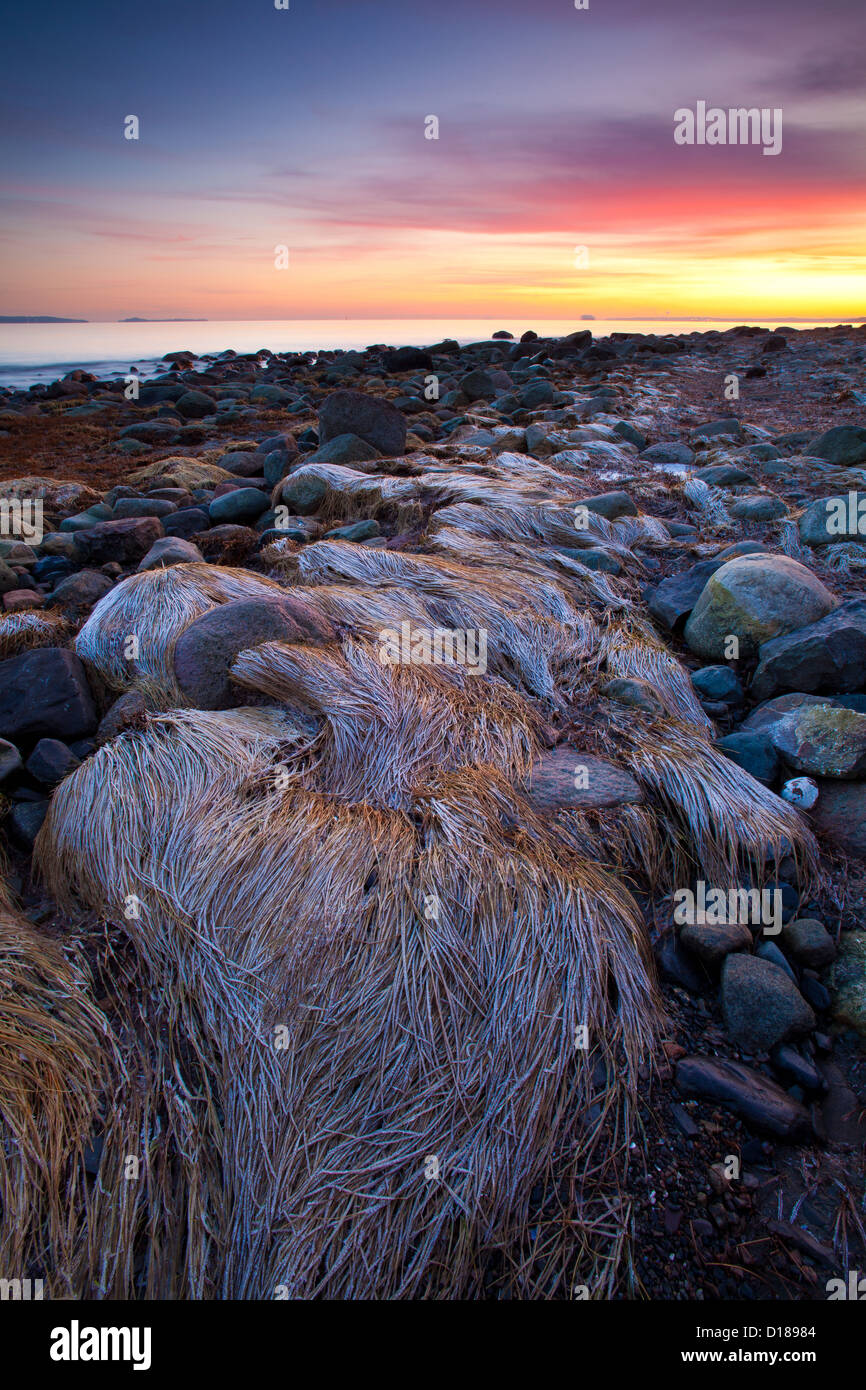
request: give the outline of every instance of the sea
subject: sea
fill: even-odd
[[[134,366],[144,379],[169,368],[161,360],[165,352],[187,350],[201,356],[233,349],[239,353],[350,349],[361,349],[373,344],[425,346],[450,337],[463,344],[488,339],[498,330],[508,330],[517,338],[530,328],[541,336],[559,336],[586,328],[599,338],[612,332],[679,333],[727,329],[744,320],[654,318],[650,319],[577,319],[494,320],[487,318],[412,318],[312,319],[0,324],[0,385],[20,390],[38,382],[48,383],[79,367],[103,378],[124,375]],[[787,325],[801,329],[831,325],[836,320],[757,320],[748,321],[769,329]]]

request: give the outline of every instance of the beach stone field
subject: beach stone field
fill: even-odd
[[[866,327],[743,327],[673,336],[590,332],[351,351],[167,354],[154,375],[100,380],[84,369],[27,390],[0,391],[0,946],[14,956],[27,1009],[15,1026],[23,1086],[39,1095],[33,1126],[12,1106],[7,1173],[32,1185],[18,1218],[25,1272],[84,1297],[478,1297],[825,1300],[827,1281],[866,1262]],[[51,1270],[40,1254],[60,1190],[69,1192]],[[117,1176],[137,1153],[152,1174],[146,1190]],[[52,1143],[54,1178],[40,1177],[39,1145]],[[57,1057],[46,1072],[41,1041],[54,1030]]]

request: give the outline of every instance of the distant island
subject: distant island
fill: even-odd
[[[64,318],[49,316],[20,316],[0,316],[0,323],[7,324],[34,324],[41,323],[50,324],[73,323],[85,323],[90,321],[83,319],[78,319]]]
[[[178,318],[152,319],[137,317],[130,317],[118,321],[124,323],[178,323],[205,322],[209,320],[202,318]]]

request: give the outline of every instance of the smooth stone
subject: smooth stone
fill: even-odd
[[[43,738],[38,741],[25,766],[30,776],[45,786],[54,787],[79,766],[81,762],[64,742],[51,738]]]
[[[380,524],[374,519],[367,519],[334,528],[325,533],[325,538],[333,540],[338,539],[353,542],[360,542],[380,535]]]
[[[740,704],[744,697],[742,686],[736,673],[730,666],[714,665],[705,667],[691,674],[692,684],[699,694],[710,700],[716,700],[731,704]]]
[[[150,497],[139,498],[131,497],[119,498],[114,505],[112,512],[112,519],[119,520],[134,517],[156,517],[161,519],[177,512],[177,507],[172,501]]]
[[[785,1090],[753,1069],[738,1062],[702,1056],[690,1056],[681,1059],[675,1066],[675,1084],[681,1094],[708,1100],[727,1106],[754,1128],[788,1140],[808,1136],[811,1131],[810,1115],[803,1105],[789,1096]],[[732,961],[739,957],[728,957]]]
[[[633,500],[623,491],[614,491],[580,500],[579,506],[585,507],[590,511],[612,520],[624,515],[633,516],[638,514],[638,510]]]
[[[106,575],[97,570],[85,569],[60,580],[55,586],[46,602],[49,607],[58,607],[70,616],[81,616],[90,611],[113,587],[112,580]]]
[[[752,955],[736,954],[727,957],[722,971],[721,990],[721,1005],[727,1032],[737,1046],[750,1053],[765,1053],[777,1043],[808,1032],[815,1026],[815,1016],[788,974],[778,966]]]
[[[163,524],[167,536],[177,537],[188,540],[193,536],[208,530],[211,524],[208,512],[200,507],[185,508],[166,518]]]
[[[364,439],[355,434],[347,433],[332,438],[305,459],[307,463],[328,463],[342,465],[350,465],[354,463],[371,461],[382,457],[381,452]]]
[[[733,923],[729,924],[708,924],[688,923],[680,930],[679,938],[682,945],[709,966],[716,966],[731,952],[750,949],[752,942],[752,934],[747,925]]]
[[[657,443],[642,451],[641,458],[651,463],[679,465],[685,467],[691,466],[695,458],[695,453],[688,445],[681,443],[670,442],[666,443]]]
[[[640,804],[644,799],[642,789],[630,773],[615,764],[564,745],[560,745],[554,749],[543,753],[532,767],[527,794],[531,802],[540,809],[575,808],[579,809],[602,808],[626,804]]]
[[[709,486],[722,487],[730,487],[745,484],[754,483],[755,479],[749,472],[735,465],[724,463],[726,464],[708,465],[696,471],[695,477],[704,482]]]
[[[83,664],[72,651],[44,646],[0,662],[0,736],[17,743],[21,738],[44,736],[72,740],[90,734],[96,727],[96,713]]]
[[[788,508],[782,499],[777,497],[756,495],[737,499],[729,505],[728,510],[731,517],[737,520],[762,523],[780,519],[788,515]]]
[[[805,510],[799,521],[799,535],[803,544],[814,548],[836,543],[866,541],[866,491],[858,493],[854,491],[849,494],[814,500]]]
[[[255,521],[268,507],[269,500],[267,494],[256,488],[240,488],[214,498],[208,509],[209,518],[212,524],[217,525],[224,523],[241,523]]]
[[[822,923],[816,919],[808,918],[797,918],[784,925],[781,938],[782,943],[799,964],[814,969],[820,969],[834,961],[836,957],[836,947],[832,938]]]
[[[116,737],[123,732],[144,727],[147,709],[144,697],[139,690],[130,690],[120,695],[109,708],[99,724],[96,733],[96,743],[100,746]]]
[[[175,403],[176,410],[185,419],[200,420],[212,414],[216,408],[216,402],[214,398],[200,391],[191,390],[184,393]]]
[[[8,817],[10,838],[21,848],[27,851],[32,851],[39,832],[47,816],[49,800],[41,800],[15,802]]]
[[[866,428],[845,425],[834,427],[822,434],[817,440],[813,440],[810,446],[810,453],[838,466],[844,467],[866,462]]]
[[[818,780],[819,798],[809,814],[812,828],[828,841],[833,848],[854,859],[866,861],[866,781],[846,781]]]
[[[182,633],[175,646],[174,671],[180,689],[195,708],[215,710],[229,708],[242,704],[247,696],[243,688],[229,681],[229,672],[239,652],[270,641],[296,642],[333,640],[336,634],[329,624],[310,618],[302,600],[286,595],[268,599],[239,600],[213,608],[196,620]]]
[[[76,553],[80,561],[95,567],[115,560],[124,567],[139,562],[152,546],[165,533],[160,519],[151,517],[104,521],[86,530],[78,532],[75,537]]]
[[[327,493],[328,485],[324,478],[314,471],[309,470],[304,466],[292,475],[283,483],[280,494],[281,500],[293,515],[304,516],[311,515],[318,511]]]
[[[165,536],[156,542],[137,567],[138,572],[170,567],[177,564],[202,561],[204,558],[199,548],[183,538],[175,536]]]
[[[608,682],[601,687],[601,693],[616,702],[636,708],[652,715],[665,714],[665,708],[650,682],[635,678],[618,678]]]
[[[725,656],[729,635],[739,638],[740,656],[752,655],[765,641],[817,621],[838,606],[838,600],[809,569],[786,556],[746,555],[726,562],[709,579],[686,624],[684,636],[690,648],[703,656],[717,659]]]

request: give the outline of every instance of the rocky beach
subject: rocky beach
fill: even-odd
[[[829,1283],[866,1262],[866,325],[537,336],[305,353],[168,352],[155,376],[100,380],[84,369],[27,390],[0,389],[0,987],[0,1176],[3,1270],[45,1280],[53,1298],[501,1298],[826,1301]]]

